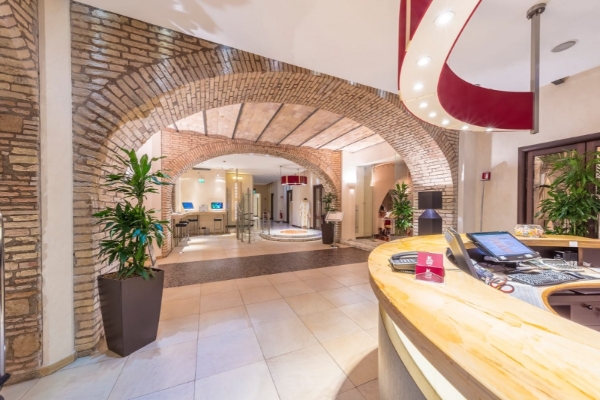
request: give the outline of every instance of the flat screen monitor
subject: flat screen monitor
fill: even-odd
[[[193,203],[191,202],[182,202],[183,209],[186,210],[193,210],[194,208]]]
[[[533,250],[522,243],[510,233],[506,231],[498,231],[496,232],[486,232],[472,233],[466,234],[476,246],[489,256],[499,261],[514,262],[538,258],[540,257],[539,253]]]
[[[223,208],[223,202],[211,202],[211,209],[214,210],[222,210]]]
[[[445,238],[449,245],[456,265],[460,269],[466,273],[478,279],[477,271],[465,247],[461,237],[455,229],[449,228],[445,235]]]

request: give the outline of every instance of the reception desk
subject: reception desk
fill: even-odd
[[[379,351],[380,362],[379,383],[381,400],[446,399],[505,399],[509,400],[538,399],[600,399],[600,333],[559,316],[551,309],[542,309],[498,291],[464,273],[444,257],[446,276],[444,285],[414,281],[414,275],[392,272],[388,260],[391,255],[404,251],[424,251],[444,254],[448,245],[441,234],[404,239],[382,245],[372,252],[369,258],[371,284],[380,304]],[[570,248],[580,253],[580,262],[586,251],[598,252],[600,241],[577,237],[555,236],[541,239],[522,239],[523,243],[535,249]],[[600,288],[600,279],[540,288],[537,294],[548,303],[548,294],[571,288]],[[467,248],[475,247],[463,236]],[[594,311],[600,320],[600,308]]]
[[[226,232],[227,217],[226,210],[220,210],[218,211],[189,211],[182,213],[173,213],[171,217],[173,225],[181,220],[186,220],[192,218],[198,217],[199,228],[204,227],[208,227],[211,233],[222,233]],[[215,230],[214,225],[214,218],[221,218],[220,229]]]

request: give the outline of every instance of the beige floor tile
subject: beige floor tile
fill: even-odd
[[[270,323],[261,324],[254,328],[264,355],[266,359],[318,344],[318,342],[312,333],[309,331],[301,320],[297,318],[293,318]]]
[[[267,286],[253,287],[243,289],[239,289],[243,300],[246,305],[268,301],[278,299],[282,297],[276,289],[271,285]]]
[[[194,390],[195,382],[189,382],[184,384],[153,393],[140,397],[136,397],[135,400],[194,400]]]
[[[235,291],[224,292],[202,297],[200,304],[200,312],[203,313],[222,309],[245,305],[239,291],[235,290]]]
[[[190,262],[201,261],[204,259],[204,252],[198,252],[200,251],[196,252],[184,253],[179,256],[178,263]]]
[[[337,281],[346,286],[351,286],[363,284],[368,283],[368,279],[357,275],[352,273],[346,273],[348,274],[338,275],[333,275],[332,278],[333,279]]]
[[[331,399],[332,400],[365,400],[365,399],[358,389],[355,388],[350,390],[343,393],[338,394],[336,397]]]
[[[272,286],[269,280],[264,276],[254,276],[256,277],[244,278],[235,280],[237,285],[239,289],[246,289],[256,287],[268,286]]]
[[[339,307],[363,302],[367,299],[354,291],[346,287],[341,287],[341,288],[330,290],[320,292],[320,294],[338,308]]]
[[[280,400],[268,369],[264,361],[252,364],[248,365],[229,371],[202,379],[196,381],[195,392],[195,400]]]
[[[296,315],[290,306],[289,306],[284,299],[280,299],[248,305],[246,307],[252,323],[255,327],[262,323],[273,322],[296,317]]]
[[[335,398],[338,393],[352,389],[353,385],[339,367],[328,354],[321,345],[317,345],[266,360],[280,396],[282,400],[311,400]]]
[[[24,400],[61,400],[70,399],[103,400],[107,399],[113,386],[117,380],[127,361],[126,359],[116,359],[83,366],[67,370],[62,370],[42,378],[37,381],[26,393],[21,399]]]
[[[160,320],[164,320],[197,314],[200,312],[200,299],[195,297],[191,297],[193,298],[188,298],[163,302],[161,309]]]
[[[291,272],[283,272],[285,273],[281,273],[269,275],[264,276],[269,280],[269,282],[274,285],[291,282],[300,280],[298,277]]]
[[[306,325],[317,338],[321,342],[342,336],[351,334],[362,330],[359,326],[344,314],[337,309],[330,309],[332,310],[305,315],[300,317]]]
[[[339,266],[335,266],[319,268],[318,270],[329,276],[346,274],[352,272],[348,267],[348,265],[337,265]]]
[[[314,313],[326,311],[335,308],[335,307],[318,293],[310,293],[287,298],[286,301],[294,311],[297,315],[301,316]]]
[[[198,337],[198,332],[199,314],[160,321],[158,329],[157,340],[137,351],[139,352],[164,347],[189,341],[196,341]]]
[[[213,260],[220,259],[231,258],[224,252],[205,252],[202,257],[203,257],[203,261]]]
[[[375,327],[367,330],[366,330],[368,333],[376,339],[378,340],[379,339],[378,332],[378,326]]]
[[[377,303],[378,302],[377,298],[373,292],[372,287],[371,289],[370,283],[366,283],[364,284],[357,285],[351,286],[349,286],[349,288],[370,301]]]
[[[196,342],[194,341],[133,354],[128,359],[110,395],[109,400],[130,399],[180,385],[194,380],[196,364]]]
[[[251,326],[246,309],[242,306],[231,308],[204,313],[200,315],[199,332],[199,337],[207,337],[233,331],[247,328]]]
[[[60,370],[64,370],[79,367],[84,365],[88,365],[113,359],[124,359],[122,357],[112,351],[108,350],[106,343],[103,338],[99,347],[94,353],[89,356],[82,357],[78,358],[72,363],[68,365]]]
[[[282,297],[286,298],[287,297],[295,296],[303,294],[316,292],[315,290],[309,286],[304,282],[300,280],[297,281],[280,284],[275,285],[276,290],[280,293]]]
[[[201,284],[195,285],[190,285],[178,287],[168,288],[163,289],[163,295],[162,300],[163,302],[167,301],[176,300],[195,297],[199,297],[201,293]]]
[[[205,338],[198,340],[198,345],[196,375],[196,379],[199,379],[214,375],[263,360],[263,353],[252,328],[248,328]]]
[[[306,280],[304,282],[318,292],[344,287],[342,284],[334,280],[329,277],[324,277],[326,278],[322,278]]]
[[[16,384],[3,387],[1,393],[3,397],[4,395],[5,400],[19,400],[36,384],[39,379],[34,379],[32,380],[26,381]]]
[[[367,400],[379,400],[379,386],[378,379],[376,379],[361,385],[357,388],[364,397]]]
[[[325,278],[328,276],[316,269],[307,269],[309,270],[295,271],[294,273],[296,276],[302,280],[320,279]]]
[[[355,322],[365,330],[375,328],[378,326],[378,306],[370,301],[367,301],[362,303],[358,303],[341,307],[339,309],[351,319]]]
[[[235,280],[229,280],[225,281],[222,281],[206,283],[202,283],[201,296],[205,296],[231,291],[237,291],[238,289],[237,284],[236,286]]]
[[[353,334],[322,342],[323,346],[331,356],[342,369],[356,387],[378,378],[377,371],[378,362],[377,354],[378,342],[370,335],[364,331],[360,331]]]

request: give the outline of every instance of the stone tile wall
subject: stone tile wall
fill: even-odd
[[[7,371],[13,375],[11,383],[33,378],[42,361],[41,336],[41,280],[40,257],[39,172],[39,109],[37,0],[0,0],[0,211],[4,215],[6,263],[6,311]]]
[[[72,20],[75,198],[75,289],[76,347],[80,355],[88,354],[97,346],[102,330],[97,291],[95,284],[97,276],[111,268],[97,263],[98,243],[102,236],[91,217],[93,212],[117,199],[100,187],[104,174],[112,169],[115,151],[120,147],[139,148],[152,134],[190,115],[213,108],[244,103],[285,103],[314,107],[349,118],[369,128],[384,138],[396,149],[411,171],[415,192],[426,189],[443,191],[445,208],[441,212],[446,226],[454,226],[456,222],[456,193],[458,133],[431,127],[415,119],[403,107],[397,95],[206,41],[78,3],[72,3]],[[230,149],[210,151],[215,155]],[[197,153],[190,158],[198,159],[201,155]],[[232,142],[223,146],[238,146]]]

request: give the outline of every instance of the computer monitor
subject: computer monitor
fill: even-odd
[[[498,231],[496,232],[486,232],[470,233],[466,235],[474,244],[495,261],[506,262],[517,262],[539,258],[540,254],[525,245],[507,231]]]
[[[183,209],[186,210],[193,210],[194,208],[193,203],[191,202],[182,202]]]
[[[477,279],[479,279],[476,269],[465,247],[461,237],[455,229],[449,228],[445,234],[445,238],[449,245],[456,264],[461,270]]]
[[[222,210],[223,208],[223,202],[211,202],[211,209],[214,210]]]

